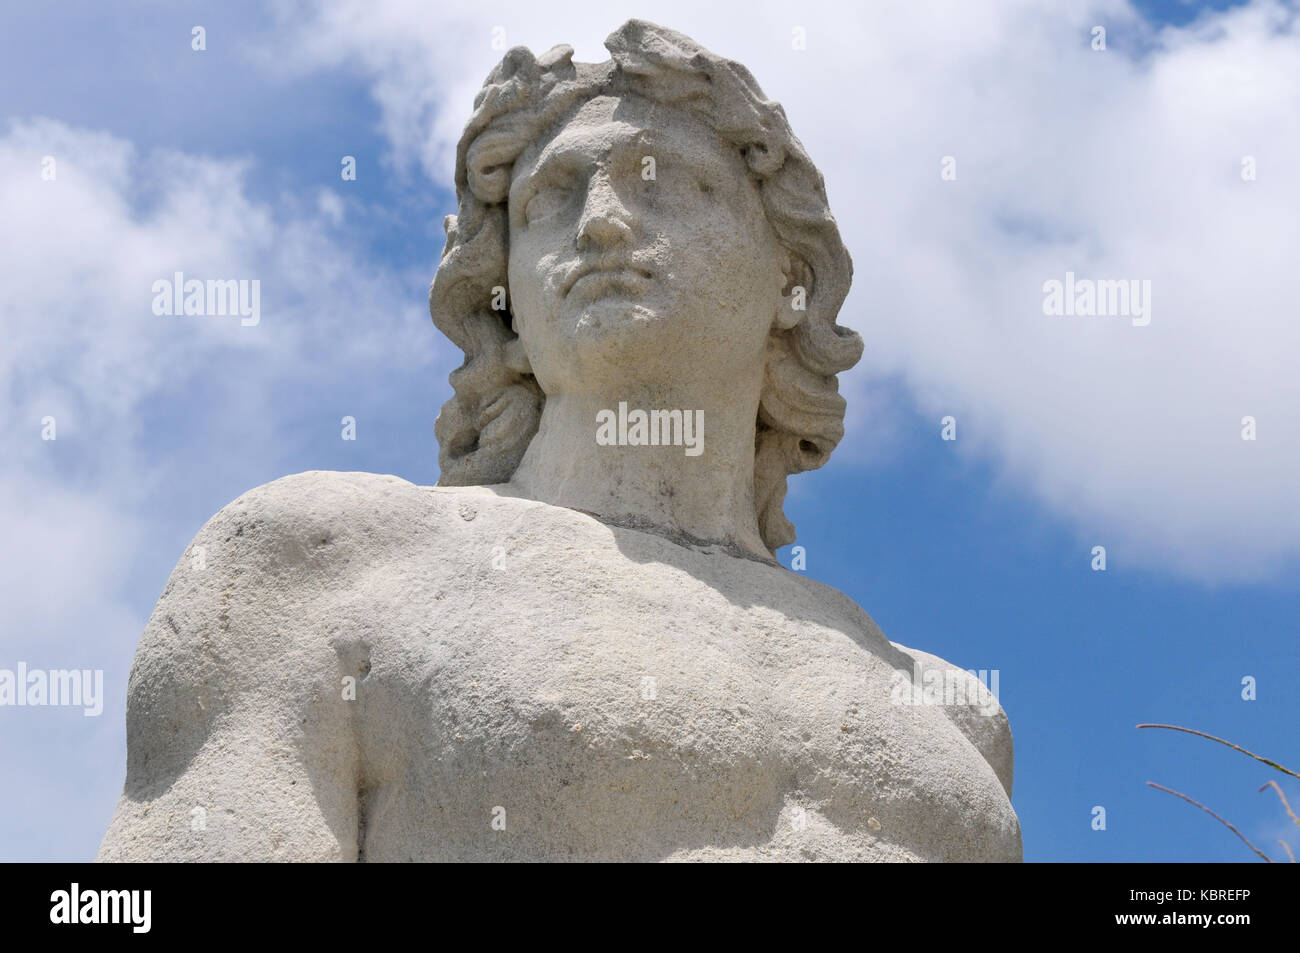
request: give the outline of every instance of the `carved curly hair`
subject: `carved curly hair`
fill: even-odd
[[[781,105],[767,100],[747,68],[712,54],[684,35],[641,20],[630,20],[604,42],[613,59],[600,64],[573,63],[571,47],[562,44],[538,58],[523,46],[510,50],[484,83],[458,147],[455,178],[459,214],[445,217],[446,245],[429,294],[433,323],[465,352],[465,363],[449,376],[455,395],[444,405],[436,423],[442,485],[478,485],[508,482],[536,432],[546,397],[529,371],[509,310],[493,310],[493,287],[507,287],[508,235],[507,198],[513,165],[523,150],[577,106],[600,95],[637,96],[691,112],[738,149],[758,187],[768,222],[796,265],[787,294],[798,284],[807,292],[806,310],[795,328],[772,331],[756,426],[754,487],[757,520],[763,541],[772,550],[795,540],[794,528],[782,511],[788,475],[823,466],[842,437],[845,400],[839,395],[836,375],[857,363],[864,348],[859,334],[835,322],[851,281],[852,264],[827,203],[823,179],[790,129]]]

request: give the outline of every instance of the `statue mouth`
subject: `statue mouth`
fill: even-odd
[[[566,298],[575,292],[589,300],[611,290],[638,293],[644,291],[653,276],[650,271],[627,262],[598,261],[582,264],[575,268],[565,280],[561,295]]]

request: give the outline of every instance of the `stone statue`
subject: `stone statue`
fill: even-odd
[[[860,358],[861,338],[835,322],[852,274],[817,168],[748,71],[674,32],[634,19],[609,36],[607,63],[572,63],[572,48],[512,49],[485,82],[457,152],[457,208],[429,297],[434,321],[467,355],[437,423],[442,476],[436,488],[367,473],[307,472],[254,489],[220,511],[198,534],[206,568],[184,557],[170,578],[139,644],[128,690],[128,766],[124,792],[99,854],[100,860],[752,860],[1019,861],[1020,829],[1011,805],[1012,742],[1004,712],[968,672],[888,641],[866,613],[842,593],[779,566],[772,553],[795,537],[782,509],[788,475],[823,465],[844,433],[836,376]],[[962,696],[936,698],[933,681]]]

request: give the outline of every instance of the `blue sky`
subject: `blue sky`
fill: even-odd
[[[817,3],[800,10],[811,51],[793,55],[785,4],[744,5],[749,15],[661,2],[649,16],[749,65],[821,167],[857,271],[841,320],[863,333],[868,354],[840,383],[850,405],[846,439],[826,469],[792,479],[788,506],[812,575],[852,595],[893,639],[974,669],[997,669],[1016,744],[1015,802],[1028,860],[1249,860],[1249,851],[1206,815],[1144,784],[1154,780],[1203,801],[1276,858],[1300,836],[1264,782],[1277,775],[1230,750],[1184,735],[1134,729],[1147,720],[1202,728],[1296,768],[1300,523],[1300,323],[1296,322],[1300,136],[1300,40],[1295,3],[979,4],[887,4],[854,15]],[[77,4],[0,13],[1,177],[0,315],[8,342],[0,363],[4,625],[0,665],[104,668],[108,701],[99,719],[60,709],[0,709],[0,757],[15,779],[0,800],[0,859],[90,859],[106,827],[124,776],[124,688],[135,643],[167,576],[204,520],[250,487],[305,469],[356,469],[437,481],[433,421],[461,355],[432,328],[425,299],[453,201],[449,157],[478,85],[498,58],[490,29],[537,50],[570,41],[581,60],[605,59],[599,40],[638,10],[634,5],[561,3],[546,15],[504,3],[456,13],[405,2],[303,3]],[[1066,272],[1153,280],[1151,326],[1043,317],[1041,284]],[[262,280],[262,324],[152,315],[150,283],[175,271]],[[1244,155],[1257,159],[1260,178],[1245,184],[1238,172]],[[1239,440],[1244,414],[1259,420],[1259,440]],[[939,180],[942,156],[957,156],[958,180]],[[341,416],[358,419],[358,440],[339,440]],[[341,156],[357,157],[357,181],[340,180]],[[939,419],[956,416],[958,440],[941,441]],[[1107,546],[1108,570],[1092,572],[1090,550]],[[1089,49],[1095,24],[1107,26],[1107,51]],[[39,439],[44,415],[58,420],[58,440]],[[207,50],[189,48],[193,25],[205,26]],[[1257,700],[1241,700],[1242,677],[1258,679]],[[57,158],[57,180],[39,179],[45,155]],[[1106,831],[1091,828],[1095,805],[1106,808]]]

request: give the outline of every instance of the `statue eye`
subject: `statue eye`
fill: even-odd
[[[527,200],[524,210],[524,220],[529,224],[549,217],[559,212],[568,204],[572,194],[572,190],[566,187],[553,185],[540,188]]]
[[[700,193],[707,196],[712,195],[714,191],[712,184],[704,178],[697,178],[697,186]]]

